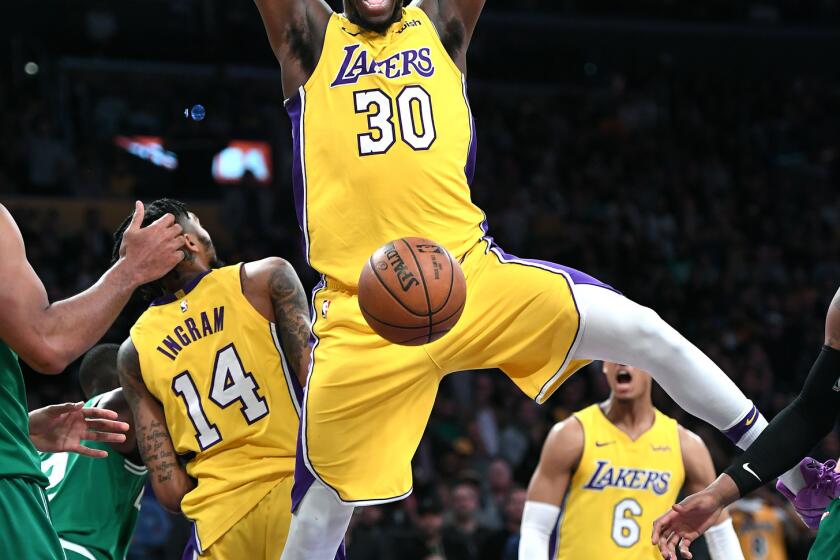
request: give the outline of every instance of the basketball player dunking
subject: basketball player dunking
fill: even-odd
[[[407,6],[400,0],[345,0],[343,14],[334,13],[323,0],[256,0],[281,69],[287,108],[294,128],[293,181],[299,221],[306,241],[306,258],[323,277],[313,296],[313,350],[303,413],[294,498],[295,512],[283,559],[332,559],[355,506],[400,500],[413,489],[410,462],[426,425],[441,377],[453,371],[500,367],[526,394],[542,404],[577,368],[596,358],[644,368],[684,409],[723,430],[741,447],[747,447],[767,423],[752,404],[713,362],[652,311],[633,302],[589,275],[551,263],[517,258],[504,252],[489,236],[483,213],[469,197],[476,156],[475,130],[465,88],[466,50],[485,0],[424,0]],[[389,241],[410,235],[433,239],[448,249],[461,263],[468,287],[464,315],[448,335],[429,345],[411,348],[392,345],[372,332],[359,311],[356,283],[363,265],[376,248]]]

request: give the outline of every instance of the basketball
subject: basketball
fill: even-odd
[[[368,324],[378,334],[392,343],[410,346],[424,345],[439,339],[452,329],[458,321],[464,309],[466,298],[465,277],[458,263],[445,248],[431,240],[412,237],[390,242],[378,249],[368,260],[361,272],[358,288],[358,300],[361,311]]]

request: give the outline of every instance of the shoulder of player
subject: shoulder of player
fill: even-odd
[[[583,425],[576,416],[571,416],[565,420],[554,425],[547,436],[544,447],[543,456],[552,458],[552,460],[561,461],[570,465],[576,465],[579,461],[583,451],[585,440]]]
[[[679,439],[683,461],[687,468],[691,465],[697,462],[701,462],[705,463],[706,459],[710,457],[709,451],[705,443],[699,435],[678,424],[677,426]]]
[[[294,270],[290,263],[283,258],[274,256],[262,259],[258,261],[254,261],[243,264],[240,269],[240,278],[242,283],[243,291],[248,291],[254,289],[264,289],[270,286],[277,277],[290,273],[294,274]]]
[[[122,388],[118,388],[109,392],[102,394],[94,406],[110,410],[116,412],[119,416],[118,420],[130,423],[131,417],[131,412]]]

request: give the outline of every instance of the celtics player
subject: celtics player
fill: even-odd
[[[313,350],[302,415],[301,460],[295,492],[295,513],[284,560],[324,560],[330,558],[348,526],[354,507],[402,500],[412,492],[411,461],[430,415],[441,377],[456,371],[499,368],[534,401],[544,403],[579,368],[594,359],[632,364],[649,372],[680,406],[724,432],[742,449],[749,446],[767,422],[720,368],[656,314],[585,273],[550,262],[519,258],[506,252],[491,238],[484,214],[471,198],[477,150],[475,125],[466,90],[467,51],[485,0],[343,0],[344,13],[334,13],[324,0],[255,0],[281,68],[286,110],[292,122],[293,144],[292,177],[297,211],[309,264],[323,276],[313,297]],[[388,343],[369,328],[358,307],[358,278],[365,261],[381,245],[409,235],[434,239],[459,260],[466,279],[466,304],[458,324],[443,338],[427,346],[409,348]]]
[[[831,301],[826,317],[824,344],[812,367],[799,395],[775,417],[763,434],[710,486],[680,502],[658,520],[654,526],[653,539],[667,558],[677,558],[677,550],[686,558],[691,558],[687,546],[708,528],[723,508],[769,482],[794,465],[801,475],[794,480],[780,480],[776,486],[793,503],[802,519],[813,528],[820,528],[808,560],[823,560],[840,559],[840,476],[833,463],[823,465],[809,458],[802,459],[819,441],[831,432],[840,416],[840,290]]]
[[[53,522],[68,560],[124,560],[134,532],[147,473],[139,456],[133,429],[129,429],[123,442],[85,442],[88,446],[109,454],[104,460],[69,453],[41,453],[41,468],[50,480],[46,492]],[[131,424],[131,413],[119,384],[116,368],[118,345],[106,344],[95,347],[87,353],[80,366],[79,378],[86,400],[85,407],[102,407],[117,412],[120,421]]]
[[[184,558],[276,560],[283,550],[291,515],[291,498],[303,376],[309,361],[309,308],[303,288],[292,266],[278,257],[220,268],[212,240],[196,216],[178,201],[163,199],[150,204],[150,217],[171,212],[184,229],[186,258],[169,274],[147,288],[156,298],[133,326],[118,355],[119,376],[132,412],[138,445],[158,500],[168,510],[179,511],[194,522],[194,532]],[[177,456],[187,457],[185,468]],[[331,558],[341,549],[337,543]]]
[[[143,207],[138,202],[129,232],[121,246],[119,259],[93,287],[67,300],[51,303],[42,283],[28,261],[22,236],[10,213],[0,204],[0,367],[0,558],[39,559],[63,557],[62,547],[51,524],[43,489],[49,483],[42,471],[36,449],[49,452],[73,452],[102,458],[107,452],[82,445],[82,441],[122,442],[122,434],[107,433],[126,430],[124,424],[115,421],[116,414],[96,408],[82,409],[82,403],[53,406],[27,414],[24,386],[18,356],[39,372],[49,374],[59,373],[103,336],[137,287],[164,275],[183,258],[181,228],[170,214],[142,229]]]
[[[608,400],[579,411],[553,428],[544,446],[539,464],[530,483],[522,523],[519,557],[531,560],[568,560],[591,558],[654,560],[662,557],[648,538],[656,515],[674,503],[681,489],[691,492],[704,487],[714,479],[714,468],[707,448],[700,438],[654,408],[651,398],[652,379],[645,372],[629,366],[605,362],[602,367],[611,391]],[[706,537],[712,560],[744,560],[728,514],[723,511]]]

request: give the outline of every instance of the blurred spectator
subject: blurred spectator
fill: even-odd
[[[518,556],[519,536],[519,530],[526,499],[526,489],[519,487],[513,487],[504,500],[504,522],[503,527],[493,532],[485,539],[480,556],[483,560],[517,560]]]
[[[451,501],[451,515],[443,533],[443,541],[449,543],[460,543],[467,552],[465,558],[472,560],[481,560],[479,553],[483,544],[489,533],[487,529],[481,526],[478,521],[480,490],[478,484],[472,481],[459,482],[452,490]]]

